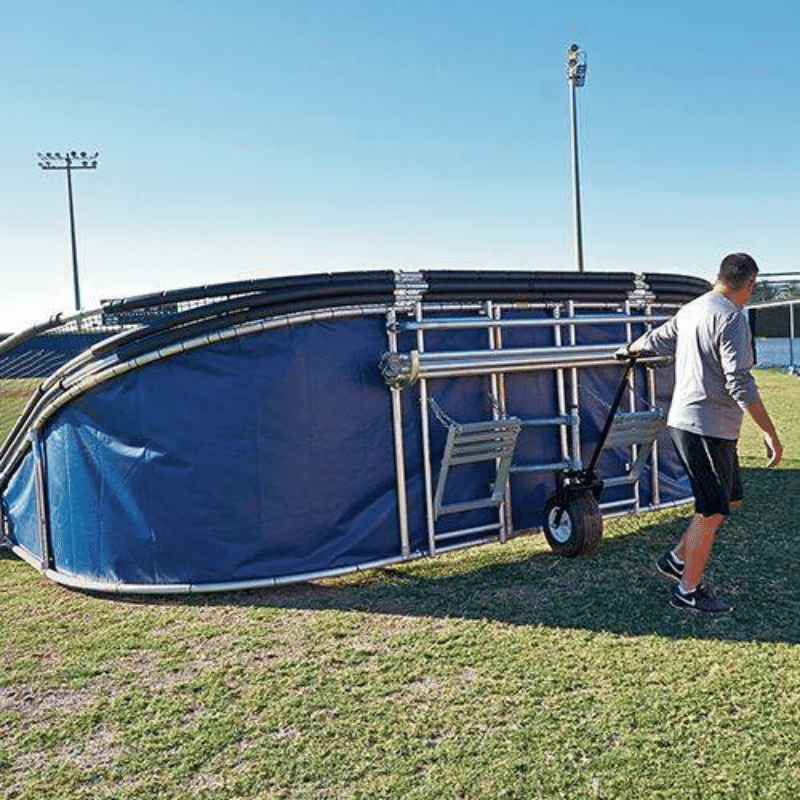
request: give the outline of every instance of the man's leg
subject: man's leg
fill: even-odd
[[[676,548],[676,552],[685,560],[680,581],[673,590],[669,604],[676,608],[693,610],[717,615],[729,613],[732,609],[731,605],[714,597],[703,580],[703,573],[712,548],[716,532],[725,517],[721,513],[708,516],[695,514]]]
[[[712,596],[708,587],[703,581],[703,575],[714,541],[717,530],[730,511],[732,501],[741,501],[741,487],[734,487],[736,459],[735,442],[706,437],[672,428],[672,437],[688,475],[695,500],[695,514],[674,550],[658,559],[657,565],[660,573],[679,582],[673,591],[670,603],[673,607],[723,615],[731,611],[733,606]]]
[[[693,591],[702,581],[703,573],[712,548],[716,532],[725,517],[721,514],[706,516],[699,514],[695,514],[679,542],[675,547],[673,551],[678,558],[684,562],[682,585],[687,591]]]

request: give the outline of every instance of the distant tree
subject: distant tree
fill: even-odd
[[[764,279],[757,282],[749,302],[752,304],[756,303],[773,302],[800,298],[800,278],[779,281],[767,279]]]
[[[767,281],[758,281],[755,286],[749,301],[751,304],[758,303],[769,302],[776,299],[776,292],[774,284]]]

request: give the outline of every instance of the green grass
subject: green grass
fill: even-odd
[[[651,562],[683,530],[689,508],[607,522],[605,541],[594,557],[569,561],[554,557],[538,535],[387,569],[299,586],[237,594],[155,599],[94,597],[53,586],[11,555],[0,556],[0,648],[0,790],[5,798],[539,798],[792,798],[800,796],[800,581],[796,548],[800,511],[800,426],[793,415],[800,404],[800,379],[761,371],[758,378],[788,451],[780,470],[765,471],[757,432],[747,425],[741,442],[747,495],[745,507],[721,531],[710,570],[711,581],[737,608],[729,618],[707,619],[672,611],[666,603],[670,586],[655,575]]]
[[[0,444],[1,444],[26,406],[27,402],[40,383],[41,379],[26,379],[0,379]]]

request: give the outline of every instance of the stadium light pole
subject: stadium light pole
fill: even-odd
[[[576,261],[579,273],[584,271],[580,186],[578,146],[577,105],[577,88],[584,85],[587,66],[585,53],[580,50],[577,44],[571,44],[568,49],[567,66],[567,74],[570,87],[571,148],[572,154],[572,172],[574,212]]]
[[[80,290],[76,241],[73,197],[71,176],[72,170],[81,169],[93,169],[97,167],[98,152],[88,153],[84,151],[78,152],[73,150],[65,153],[55,152],[37,153],[40,167],[44,170],[66,170],[67,182],[71,239],[73,281],[75,305],[76,312],[81,310]]]

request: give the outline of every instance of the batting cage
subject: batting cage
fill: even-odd
[[[104,302],[99,309],[53,319],[0,341],[0,487],[3,543],[56,582],[97,592],[154,593],[227,590],[301,581],[394,563],[544,529],[555,551],[577,556],[598,546],[603,517],[684,503],[691,494],[663,426],[674,379],[671,365],[636,363],[623,388],[617,413],[610,409],[624,370],[613,352],[710,287],[700,279],[662,274],[441,271],[306,275],[206,286]],[[595,480],[583,483],[589,458],[596,462]]]

